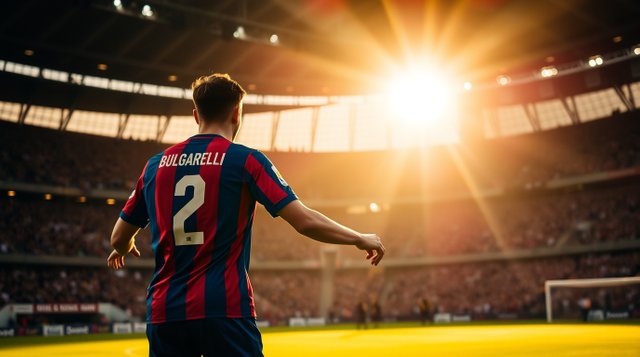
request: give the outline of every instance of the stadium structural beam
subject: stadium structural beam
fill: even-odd
[[[24,124],[25,121],[29,111],[30,111],[32,104],[30,103],[21,103],[20,106],[20,111],[18,119],[18,124]]]
[[[73,114],[75,110],[74,106],[70,108],[67,108],[67,113],[62,116],[59,129],[61,131],[66,131],[68,125]]]
[[[571,96],[570,97],[566,97],[561,99],[561,102],[564,108],[571,120],[574,125],[580,124],[580,120],[579,115],[577,111],[575,101],[575,97]]]
[[[123,134],[125,130],[130,118],[130,114],[126,113],[125,115],[124,113],[124,118],[122,117],[119,118],[118,129],[116,136],[117,139],[121,139],[123,138]]]
[[[164,123],[161,123],[161,118],[164,116],[159,116],[158,121],[158,130],[156,140],[156,142],[160,143],[163,139],[166,133],[172,117],[171,115],[167,115],[166,114]]]
[[[271,145],[270,147],[271,151],[275,151],[275,145],[277,134],[278,129],[279,127],[280,115],[280,111],[277,111],[273,113],[272,122]]]
[[[80,88],[76,85],[69,97],[69,103],[66,108],[68,112],[64,115],[63,113],[59,128],[60,131],[66,131],[68,125],[72,116],[75,111],[77,104],[77,97],[78,99]],[[71,82],[70,79],[70,74],[69,77],[69,82]]]
[[[317,130],[319,118],[319,106],[318,108],[317,106],[312,108],[311,124],[310,139],[310,150],[313,152],[315,148]]]
[[[536,107],[533,103],[524,103],[523,106],[526,115],[535,133],[541,130],[540,122],[539,119]]]
[[[635,104],[631,101],[633,100],[633,96],[631,95],[627,96],[627,95],[621,86],[617,85],[614,85],[613,87],[616,93],[628,111],[633,111],[635,108]]]

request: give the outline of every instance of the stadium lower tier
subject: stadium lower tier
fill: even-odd
[[[257,270],[250,273],[254,289],[259,319],[268,320],[274,325],[285,324],[290,317],[316,317],[321,315],[321,300],[331,302],[326,317],[343,321],[353,321],[356,317],[356,304],[380,301],[383,319],[418,319],[419,306],[425,298],[433,308],[431,312],[471,315],[475,319],[488,319],[509,316],[513,318],[544,318],[544,281],[558,279],[637,276],[640,272],[640,251],[613,254],[594,254],[514,261],[499,261],[426,266],[360,269],[337,269],[330,279],[330,290],[322,282],[322,269],[270,270]],[[144,318],[146,285],[152,270],[126,269],[115,272],[104,268],[70,267],[65,268],[18,266],[3,265],[0,270],[0,307],[12,303],[83,303],[110,302],[128,312],[133,317]],[[640,318],[640,285],[621,288],[561,289],[555,293],[553,309],[562,317],[579,318],[578,300],[588,296],[596,307],[625,311],[632,317]],[[14,321],[17,325],[43,322],[26,318],[22,321]]]

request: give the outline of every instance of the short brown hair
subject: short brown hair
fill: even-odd
[[[192,83],[191,87],[193,91],[193,101],[200,118],[206,121],[213,120],[225,120],[230,114],[235,107],[239,105],[246,93],[244,89],[234,80],[227,74],[214,73],[214,74],[199,77]]]

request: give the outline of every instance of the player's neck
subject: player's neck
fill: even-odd
[[[227,139],[231,141],[233,136],[233,129],[231,128],[227,128],[220,125],[219,125],[209,124],[211,125],[204,126],[200,126],[199,129],[198,133],[201,134],[214,134],[222,136]]]

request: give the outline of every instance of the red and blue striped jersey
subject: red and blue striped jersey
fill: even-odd
[[[215,317],[239,318],[256,316],[252,289],[248,274],[250,261],[251,233],[256,202],[260,202],[273,217],[297,196],[267,157],[257,150],[233,143],[221,136],[212,134],[199,134],[171,147],[149,159],[131,195],[120,214],[123,220],[140,227],[151,226],[152,246],[155,257],[155,270],[147,291],[147,322],[155,323]]]

